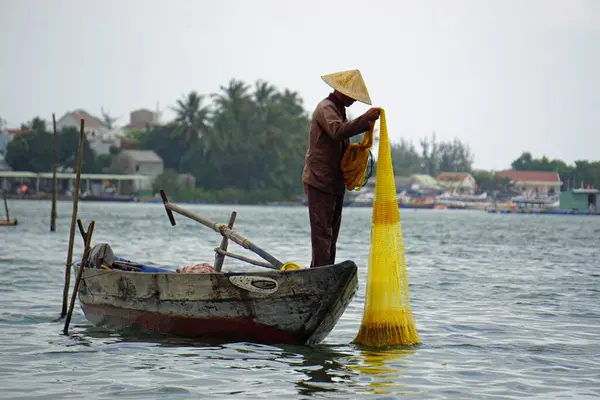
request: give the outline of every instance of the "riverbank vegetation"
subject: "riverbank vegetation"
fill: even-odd
[[[129,130],[125,135],[129,148],[155,151],[163,160],[165,172],[155,180],[154,188],[164,187],[173,199],[213,202],[260,203],[271,201],[294,201],[304,194],[301,176],[308,139],[310,116],[297,92],[287,89],[280,90],[264,80],[251,84],[233,79],[215,93],[204,95],[193,91],[179,98],[172,107],[176,117],[171,121],[156,124],[143,129]],[[392,144],[392,156],[396,175],[427,174],[434,177],[440,172],[472,172],[481,189],[494,190],[507,185],[504,179],[496,179],[492,171],[473,171],[474,156],[468,145],[457,139],[439,142],[434,134],[420,140],[418,144],[402,139]],[[49,172],[52,166],[52,135],[47,122],[42,117],[36,117],[20,127],[30,133],[18,135],[8,144],[5,159],[10,168],[18,171]],[[517,170],[557,171],[564,182],[583,182],[597,187],[600,183],[600,162],[578,161],[573,165],[544,157],[535,159],[531,153],[525,152],[509,166]],[[79,134],[76,128],[65,128],[58,133],[57,146],[58,170],[74,168]],[[111,154],[95,156],[87,137],[84,146],[83,173],[99,173],[107,170],[112,155],[120,152],[119,148],[111,148]],[[196,180],[196,189],[185,189],[177,179],[180,174],[192,174]],[[114,118],[102,111],[104,122],[114,123]]]

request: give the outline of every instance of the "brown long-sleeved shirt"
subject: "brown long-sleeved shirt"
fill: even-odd
[[[302,176],[303,182],[325,192],[337,194],[343,194],[345,190],[343,175],[341,168],[341,162],[344,152],[349,144],[349,138],[369,130],[369,122],[363,115],[351,121],[347,121],[344,105],[332,94],[331,94],[319,103],[314,110],[310,127],[309,147],[305,156],[305,165]]]

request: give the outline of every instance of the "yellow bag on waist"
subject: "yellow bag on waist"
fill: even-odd
[[[374,123],[372,123],[368,132],[366,132],[360,143],[351,143],[344,153],[341,163],[341,167],[344,177],[344,183],[347,189],[351,191],[354,190],[360,191],[365,182],[365,178],[368,166],[370,152],[373,142]]]

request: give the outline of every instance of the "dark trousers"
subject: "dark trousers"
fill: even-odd
[[[336,244],[340,228],[344,196],[344,194],[335,194],[324,192],[312,186],[305,184],[305,193],[307,198],[311,231],[312,257],[311,268],[321,266],[335,264]]]

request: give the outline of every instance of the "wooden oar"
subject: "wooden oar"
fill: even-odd
[[[174,212],[193,220],[225,236],[237,244],[247,249],[252,251],[262,258],[274,266],[270,268],[279,270],[283,265],[283,263],[273,256],[236,232],[231,229],[225,224],[220,224],[186,210],[169,202],[165,193],[161,188],[160,192],[167,214],[172,225],[175,226],[176,224],[173,214]]]

